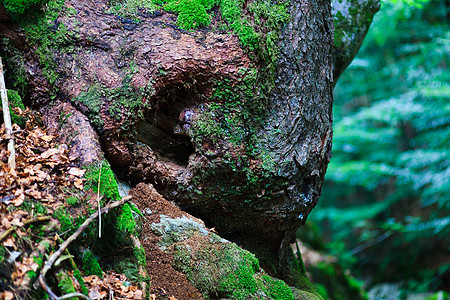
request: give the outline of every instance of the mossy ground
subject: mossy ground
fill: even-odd
[[[38,9],[48,1],[49,0],[1,0],[1,2],[4,6],[9,14],[11,14],[13,17],[18,18],[31,10],[35,10]]]

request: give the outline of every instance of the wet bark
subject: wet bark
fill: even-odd
[[[208,28],[188,32],[175,26],[176,16],[162,12],[149,15],[141,14],[139,23],[110,14],[108,1],[87,1],[67,0],[57,18],[47,24],[51,42],[45,45],[44,38],[32,41],[27,30],[22,30],[1,13],[0,33],[4,38],[3,47],[11,62],[20,65],[28,82],[29,104],[41,110],[47,123],[63,133],[62,137],[77,147],[81,164],[100,158],[99,145],[122,178],[133,183],[151,182],[160,193],[216,229],[222,236],[238,243],[256,254],[267,271],[285,280],[289,284],[303,289],[302,271],[296,263],[289,244],[319,199],[327,165],[331,155],[332,121],[333,52],[344,50],[340,47],[333,49],[333,22],[330,2],[323,0],[291,0],[288,6],[289,21],[280,28],[276,46],[279,51],[274,73],[266,74],[266,62],[257,59],[252,52],[243,48],[235,35],[218,29],[222,21],[218,13]],[[246,85],[253,69],[260,72],[249,85],[254,96],[245,98],[242,105],[224,115],[210,107],[227,107],[231,98],[216,96],[222,86],[241,96],[246,93],[239,88]],[[335,56],[335,78],[354,56],[354,48],[348,54]],[[209,122],[221,131],[219,140],[200,133]],[[242,116],[254,103],[258,98],[263,109],[253,111],[256,116]],[[81,127],[72,134],[65,133],[61,124],[65,119],[72,128]],[[238,118],[237,127],[222,127],[231,118]],[[53,69],[59,75],[53,82],[47,74]],[[48,55],[50,66],[45,66],[42,53]],[[54,97],[65,103],[53,107]],[[235,128],[245,129],[239,139]],[[364,35],[358,34],[357,48]],[[43,44],[50,50],[43,52]]]

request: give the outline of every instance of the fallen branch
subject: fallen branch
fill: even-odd
[[[51,255],[45,264],[39,276],[38,281],[45,291],[49,294],[50,298],[55,300],[68,299],[66,298],[61,298],[66,296],[59,297],[55,295],[45,283],[45,275],[51,268],[60,255],[64,252],[71,242],[73,242],[84,230],[94,219],[96,219],[99,214],[107,212],[111,209],[119,206],[128,201],[133,197],[127,196],[121,199],[121,200],[111,203],[103,208],[98,212],[93,213],[89,218],[84,221],[82,225],[78,228],[76,232],[71,235],[66,241],[62,243],[59,249]]]
[[[3,70],[2,60],[0,56],[0,91],[2,102],[3,117],[5,125],[6,134],[6,138],[8,142],[7,148],[9,152],[8,164],[11,169],[15,169],[15,151],[12,126],[8,100],[6,87],[4,79]]]

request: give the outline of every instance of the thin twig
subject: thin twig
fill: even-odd
[[[50,298],[57,300],[63,299],[58,297],[46,286],[45,281],[45,275],[51,268],[60,255],[63,253],[70,243],[74,241],[84,230],[97,216],[97,215],[103,213],[107,213],[111,209],[119,206],[128,201],[133,197],[127,196],[118,201],[113,202],[103,208],[98,212],[93,213],[89,218],[84,221],[82,225],[78,228],[76,232],[71,235],[66,241],[62,243],[59,249],[51,255],[45,264],[39,276],[39,282],[44,289],[49,294]],[[57,298],[52,298],[54,296]]]
[[[349,251],[353,255],[355,255],[364,250],[372,246],[385,240],[391,236],[392,234],[392,232],[388,231],[383,234],[366,242],[366,243],[360,245]]]
[[[11,233],[21,227],[28,225],[32,223],[44,221],[50,220],[49,219],[52,217],[48,216],[40,216],[42,217],[37,217],[33,219],[31,219],[24,221],[22,226],[13,226],[4,232],[0,237],[0,242],[4,239]]]
[[[11,169],[15,169],[15,151],[12,126],[9,106],[6,87],[4,79],[3,70],[2,60],[0,56],[0,91],[2,102],[3,117],[5,125],[6,135],[6,139],[8,140],[8,144],[7,148],[9,152],[8,164]]]
[[[60,300],[73,298],[77,297],[82,298],[88,300],[90,300],[91,299],[87,296],[81,293],[73,292],[75,293],[70,293],[62,296],[58,298]]]
[[[101,176],[103,161],[102,159],[100,166],[99,171],[98,185],[97,198],[99,218],[99,238],[101,238],[101,215],[100,211],[101,207],[100,202],[100,190]]]
[[[38,279],[40,284],[47,294],[49,295],[50,299],[58,299],[59,297],[55,294],[54,293],[47,285],[43,276],[39,276],[39,278]]]

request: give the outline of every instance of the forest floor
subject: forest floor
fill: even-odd
[[[16,169],[11,169],[7,163],[9,155],[6,142],[4,125],[0,129],[0,251],[0,299],[23,299],[30,295],[32,290],[40,286],[34,283],[45,262],[45,258],[63,242],[62,237],[67,238],[66,232],[62,232],[57,216],[58,209],[62,207],[72,214],[82,214],[88,216],[97,205],[97,194],[86,188],[84,176],[85,170],[78,168],[75,157],[68,157],[68,146],[58,143],[57,136],[47,134],[39,118],[34,112],[27,110],[19,113],[22,117],[27,119],[24,129],[14,124],[14,135],[16,154]],[[187,280],[185,275],[173,269],[170,255],[160,250],[157,245],[158,238],[148,227],[151,222],[143,222],[141,240],[146,251],[147,269],[151,285],[148,295],[149,299],[202,299],[201,295]],[[144,291],[135,284],[129,282],[125,275],[110,270],[103,273],[103,279],[95,275],[83,276],[84,283],[88,290],[83,290],[91,299],[143,299]],[[169,203],[158,194],[144,187],[133,190],[133,200],[141,210],[148,209],[176,217],[186,214],[173,205]],[[47,275],[47,281],[52,281],[50,277],[62,271],[68,275],[76,292],[82,292],[83,288],[74,274],[73,266],[65,269],[60,266],[51,269],[51,275]],[[83,190],[84,202],[76,212],[68,203],[68,197]],[[73,256],[66,252],[59,259],[73,261]],[[61,286],[50,285],[58,295],[63,293]],[[159,214],[151,214],[145,218],[159,218]]]

